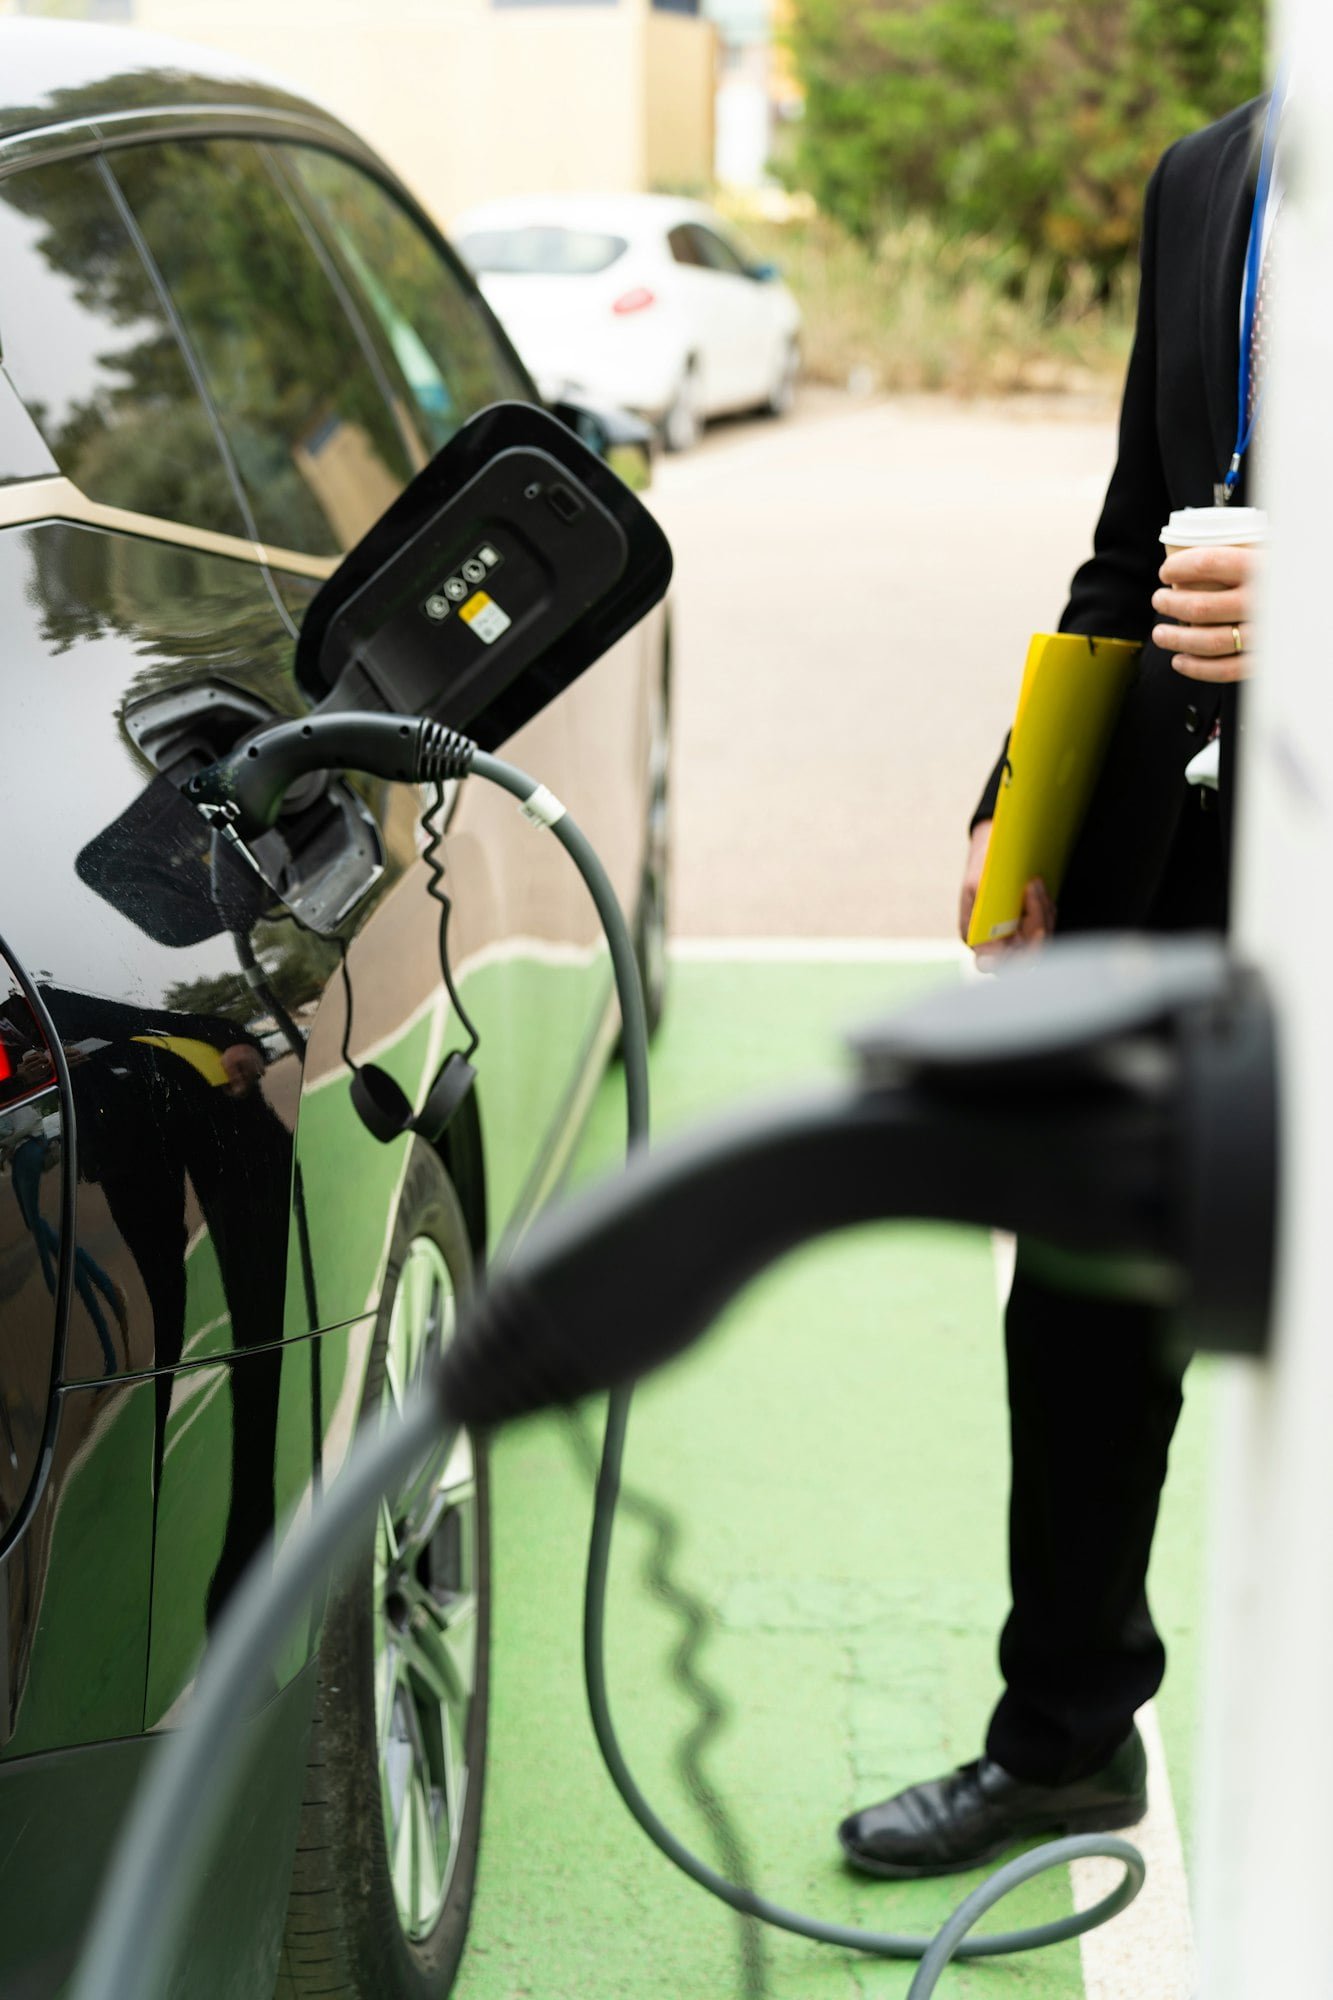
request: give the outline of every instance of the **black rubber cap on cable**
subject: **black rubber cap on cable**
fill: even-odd
[[[384,1070],[373,1064],[365,1064],[355,1070],[349,1091],[351,1101],[366,1128],[380,1143],[389,1143],[409,1130],[413,1122],[413,1107],[401,1086]]]

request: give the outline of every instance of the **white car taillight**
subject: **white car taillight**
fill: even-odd
[[[652,290],[643,286],[638,286],[624,293],[614,301],[612,309],[618,316],[639,312],[656,304],[656,296]]]

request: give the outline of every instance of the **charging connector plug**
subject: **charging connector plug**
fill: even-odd
[[[276,724],[189,780],[184,791],[208,819],[246,842],[274,825],[287,791],[305,774],[321,770],[355,770],[396,782],[441,783],[468,776],[478,751],[474,741],[437,722],[411,716],[344,711]]]

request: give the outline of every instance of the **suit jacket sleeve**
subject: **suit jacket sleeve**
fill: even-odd
[[[1141,250],[1141,283],[1136,328],[1121,411],[1117,460],[1094,537],[1094,555],[1076,572],[1058,630],[1111,638],[1146,640],[1155,619],[1151,600],[1164,554],[1158,537],[1171,507],[1160,453],[1156,409],[1156,252],[1158,203],[1170,151],[1156,168],[1147,190]],[[994,815],[1008,748],[1008,738],[971,821],[972,827]]]

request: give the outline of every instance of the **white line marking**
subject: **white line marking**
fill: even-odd
[[[1148,1870],[1144,1887],[1127,1912],[1079,1939],[1086,2000],[1188,2000],[1196,1992],[1196,1966],[1188,1878],[1156,1707],[1151,1701],[1136,1716],[1148,1759],[1149,1812],[1141,1824],[1123,1835],[1141,1850]],[[1071,1863],[1071,1888],[1076,1909],[1087,1909],[1110,1893],[1122,1876],[1120,1864],[1107,1858]],[[991,1233],[997,1298],[1002,1313],[1007,1303],[1015,1266],[1016,1242],[1011,1235]]]
[[[1189,1885],[1155,1703],[1150,1702],[1138,1713],[1137,1723],[1148,1752],[1150,1810],[1142,1823],[1124,1836],[1140,1848],[1147,1865],[1147,1882],[1135,1902],[1116,1919],[1079,1939],[1086,2000],[1188,2000],[1195,1993],[1197,1970],[1190,1910]],[[1119,1863],[1095,1859],[1073,1863],[1070,1870],[1075,1906],[1083,1910],[1110,1892],[1121,1874]]]
[[[972,956],[961,942],[946,939],[853,937],[695,937],[674,939],[670,945],[670,957],[683,963],[698,962],[812,963],[961,964]]]

